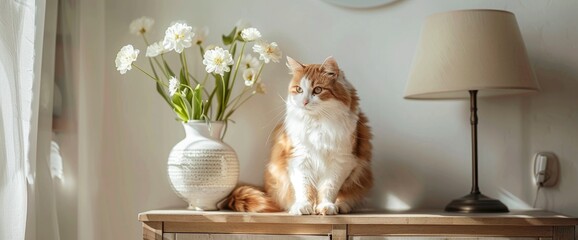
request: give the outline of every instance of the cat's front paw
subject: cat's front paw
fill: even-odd
[[[336,205],[338,206],[339,212],[339,213],[343,214],[350,213],[352,211],[352,207],[349,204],[345,202],[341,202],[338,200],[337,199]]]
[[[291,207],[289,211],[290,214],[295,215],[310,215],[314,213],[313,206],[311,203],[307,202],[295,202]]]
[[[316,214],[323,215],[334,215],[339,213],[339,209],[337,205],[333,203],[329,202],[323,202],[319,204],[318,204],[315,210],[316,210]]]

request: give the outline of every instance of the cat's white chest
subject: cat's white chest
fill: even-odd
[[[326,117],[294,119],[289,118],[286,124],[288,133],[296,150],[305,151],[308,155],[317,154],[346,154],[351,153],[353,145],[353,135],[355,132],[358,116],[350,113],[337,113],[330,118]]]

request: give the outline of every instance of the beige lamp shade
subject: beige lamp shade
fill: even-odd
[[[469,90],[478,90],[478,96],[489,96],[521,93],[535,91],[539,88],[527,55],[524,43],[514,15],[510,12],[495,10],[461,10],[432,15],[428,17],[423,28],[414,60],[406,90],[405,99],[441,99],[464,98],[469,97]]]

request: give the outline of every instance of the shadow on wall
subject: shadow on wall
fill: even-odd
[[[541,87],[540,92],[528,95],[481,98],[479,102],[479,155],[480,187],[483,193],[501,200],[513,209],[527,209],[532,207],[537,188],[533,183],[531,171],[533,166],[532,157],[538,151],[553,151],[558,157],[562,176],[554,188],[542,189],[535,207],[576,215],[578,212],[568,212],[563,209],[572,209],[572,203],[578,202],[578,196],[574,192],[572,184],[578,182],[578,151],[576,144],[578,137],[578,71],[567,65],[548,62],[538,62],[534,68]],[[470,154],[455,153],[446,153],[452,147],[443,142],[443,136],[436,136],[438,142],[430,142],[427,135],[419,136],[410,136],[406,133],[387,132],[388,138],[396,138],[384,142],[374,141],[374,144],[383,144],[374,148],[373,170],[375,177],[375,184],[371,194],[369,207],[392,210],[405,210],[413,208],[439,208],[445,205],[449,200],[469,191],[470,169],[441,164],[455,162],[453,158],[463,155],[463,160],[468,160]],[[469,124],[465,119],[458,130],[466,142],[469,138]],[[420,151],[385,151],[404,146],[410,146]],[[464,102],[463,116],[469,116],[469,110]]]
[[[529,105],[526,118],[528,123],[525,127],[530,136],[526,138],[528,147],[536,151],[552,151],[558,156],[561,171],[558,185],[545,190],[554,193],[560,193],[565,195],[547,194],[545,204],[536,205],[551,209],[556,208],[575,209],[573,213],[567,214],[578,214],[578,209],[572,206],[578,201],[578,197],[575,193],[575,184],[578,180],[578,149],[576,144],[578,140],[578,72],[575,67],[567,64],[555,64],[550,62],[537,64],[536,70],[542,89],[539,95],[532,99]],[[557,196],[564,203],[556,204]]]
[[[574,68],[567,64],[544,61],[538,61],[534,67],[538,81],[541,87],[540,92],[528,96],[507,98],[505,97],[484,99],[482,108],[489,110],[484,120],[492,129],[488,138],[493,140],[488,143],[492,149],[498,149],[494,156],[503,159],[496,167],[498,171],[498,181],[504,182],[500,197],[526,199],[527,206],[531,206],[535,196],[537,188],[533,183],[533,177],[531,173],[533,165],[532,156],[538,151],[553,151],[558,157],[560,162],[561,176],[557,185],[551,188],[544,189],[539,196],[537,207],[550,210],[569,209],[570,205],[578,200],[578,196],[572,193],[572,185],[578,181],[578,166],[576,142],[578,138],[578,71]],[[502,149],[499,145],[511,147]],[[518,179],[511,179],[511,176],[518,176]],[[578,211],[573,213],[565,212],[567,214],[576,214]]]
[[[370,195],[371,201],[370,208],[385,209],[395,211],[403,211],[412,209],[419,200],[423,190],[422,180],[419,179],[419,175],[412,171],[410,167],[404,165],[400,162],[388,161],[374,161],[372,166],[374,173],[374,186]]]
[[[371,9],[375,9],[387,7],[390,7],[399,3],[403,1],[404,0],[370,0],[366,1],[352,0],[324,0],[324,1],[335,5],[340,7],[347,8],[352,8],[362,10]]]

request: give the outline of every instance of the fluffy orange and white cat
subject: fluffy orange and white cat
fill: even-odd
[[[228,198],[220,204],[236,211],[251,212],[268,212],[287,211],[292,214],[299,215],[317,214],[324,215],[347,213],[364,201],[365,195],[373,184],[372,173],[370,163],[372,146],[370,142],[371,136],[366,117],[359,108],[359,99],[353,86],[349,83],[333,58],[329,57],[321,64],[301,64],[288,56],[288,65],[293,76],[289,85],[286,103],[286,116],[283,123],[277,126],[269,164],[265,170],[264,190],[251,186],[243,186],[236,188]]]

